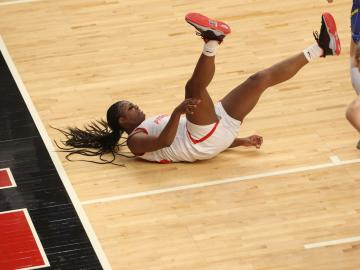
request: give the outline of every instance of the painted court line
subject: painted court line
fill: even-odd
[[[4,42],[0,36],[0,49],[6,62],[15,81],[22,96],[33,119],[45,145],[50,156],[53,162],[69,196],[83,225],[87,235],[95,251],[104,270],[112,269],[92,227],[79,200],[61,163],[52,144],[52,142],[47,134],[46,130],[43,125],[33,103],[19,74],[9,54]]]
[[[23,208],[21,209],[12,210],[8,211],[0,212],[0,216],[2,214],[14,213],[19,212],[23,212],[33,236],[36,243],[38,249],[41,255],[44,265],[39,265],[32,267],[21,268],[17,270],[27,270],[38,269],[51,266],[50,265],[50,264],[47,257],[45,252],[38,235],[35,228],[33,224],[30,216],[27,209],[25,208]]]
[[[339,157],[335,155],[336,156],[330,156],[330,160],[334,163],[337,164],[341,163],[341,161]]]
[[[245,180],[251,180],[274,176],[278,176],[283,175],[294,173],[310,171],[327,168],[345,165],[349,164],[360,163],[360,159],[352,159],[354,160],[340,161],[315,165],[300,167],[269,172],[251,175],[225,179],[193,184],[174,187],[161,189],[128,194],[122,195],[83,201],[82,204],[85,205],[100,203],[104,203],[134,198],[149,196],[159,194],[179,191],[183,190],[187,190],[212,186],[233,183]]]
[[[356,236],[358,237],[352,237],[335,240],[320,242],[316,243],[306,244],[304,246],[305,249],[310,249],[324,247],[337,245],[349,243],[356,242],[360,241],[360,236]]]
[[[49,262],[43,247],[41,243],[38,235],[33,224],[30,216],[27,209],[21,209],[24,213],[30,227],[33,234],[33,236],[37,244],[37,245],[42,257],[45,264],[46,265],[41,266],[24,268],[18,269],[21,270],[25,270],[36,269],[50,266]]]
[[[15,180],[10,169],[11,168],[3,168],[5,169],[0,169],[0,171],[6,170],[4,171],[6,171],[10,181],[11,185],[2,187],[0,187],[0,189],[12,188],[17,187]]]
[[[0,6],[8,5],[19,4],[24,3],[37,2],[42,0],[14,0],[12,1],[4,2],[0,2]]]

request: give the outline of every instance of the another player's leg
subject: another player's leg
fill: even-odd
[[[350,49],[350,74],[352,85],[358,96],[356,99],[351,102],[346,111],[346,117],[353,127],[360,132],[360,70],[359,72],[360,64],[360,16],[359,12],[360,4],[360,0],[353,1],[351,13],[351,36],[352,34]],[[357,144],[357,148],[360,149],[360,140]]]
[[[317,42],[304,50],[303,52],[298,54],[272,66],[251,76],[243,83],[234,89],[221,100],[223,106],[229,115],[238,120],[242,121],[245,117],[254,107],[257,103],[262,93],[269,87],[288,80],[294,76],[301,68],[309,62],[319,57],[324,57],[327,55],[339,55],[341,50],[340,45],[340,41],[337,34],[335,21],[329,13],[324,13],[322,16],[322,22],[320,34],[314,33],[315,38]]]
[[[351,11],[351,33],[350,56],[350,75],[352,83],[352,85],[354,89],[359,96],[360,92],[360,74],[359,70],[360,66],[360,59],[358,59],[357,55],[359,55],[359,45],[358,45],[360,41],[360,16],[359,12],[360,4],[360,0],[354,0],[353,3]]]
[[[213,78],[215,71],[215,56],[219,45],[223,40],[226,35],[230,33],[230,29],[229,26],[222,22],[210,19],[198,13],[188,13],[184,19],[198,30],[197,34],[201,36],[205,42],[203,51],[199,59],[192,75],[185,87],[185,98],[194,98],[202,100],[197,106],[196,111],[192,114],[187,114],[187,119],[191,122],[198,125],[206,125],[214,123],[218,121],[215,112],[213,102],[207,90],[207,88]]]
[[[357,98],[352,101],[348,108],[346,112],[346,116],[349,121],[359,133],[360,131],[360,96],[357,97]]]

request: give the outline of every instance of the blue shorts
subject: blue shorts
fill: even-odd
[[[355,43],[358,43],[360,40],[360,16],[359,18],[360,12],[359,14],[360,8],[360,0],[353,0],[353,3],[351,11],[351,30],[352,38]]]

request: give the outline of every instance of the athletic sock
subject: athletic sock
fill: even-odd
[[[218,48],[219,46],[219,42],[216,40],[210,40],[204,44],[203,51],[202,53],[207,56],[215,56]]]
[[[319,57],[321,57],[324,53],[323,49],[316,43],[315,43],[303,50],[304,55],[309,62],[310,62],[314,60]]]

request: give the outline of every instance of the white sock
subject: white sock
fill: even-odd
[[[324,53],[323,49],[316,43],[314,43],[303,51],[304,54],[307,60],[310,62],[323,55]]]
[[[215,56],[219,45],[218,41],[214,40],[210,40],[204,44],[203,51],[202,53],[207,56]]]

